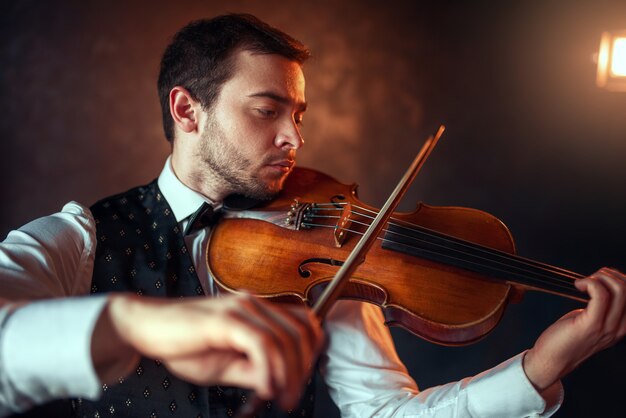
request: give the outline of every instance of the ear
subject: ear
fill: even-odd
[[[176,126],[184,132],[189,133],[194,132],[198,127],[200,103],[193,99],[189,91],[182,87],[176,86],[170,91],[169,98],[169,102],[170,112]]]

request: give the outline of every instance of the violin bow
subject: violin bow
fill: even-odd
[[[372,222],[368,227],[343,264],[337,272],[313,307],[313,310],[320,319],[324,319],[328,311],[340,296],[343,289],[358,266],[364,262],[367,253],[377,238],[382,229],[419,172],[445,130],[445,126],[441,125],[435,134],[429,137],[422,146],[420,151]]]
[[[314,312],[322,321],[335,302],[340,296],[343,289],[358,266],[364,262],[367,253],[377,238],[380,232],[388,220],[438,142],[445,129],[444,125],[440,125],[435,134],[427,138],[417,155],[383,206],[351,252],[346,260],[326,287],[312,308]],[[254,393],[250,400],[237,411],[236,418],[252,418],[262,407],[265,402]]]

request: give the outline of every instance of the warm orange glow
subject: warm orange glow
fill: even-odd
[[[604,32],[601,39],[600,48],[598,55],[598,62],[596,83],[599,87],[614,91],[626,91],[626,31],[622,31],[615,33]]]
[[[614,76],[626,76],[626,37],[621,37],[615,39],[613,43],[611,65],[611,74]]]

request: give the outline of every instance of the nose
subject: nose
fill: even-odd
[[[284,123],[281,129],[277,134],[275,139],[275,143],[276,147],[286,150],[292,149],[297,150],[303,145],[304,141],[300,132],[300,129],[298,125],[295,120],[291,120]]]

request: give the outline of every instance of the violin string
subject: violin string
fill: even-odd
[[[546,267],[555,272],[555,274],[564,274],[571,277],[573,279],[583,277],[580,275],[573,276],[572,273],[559,268],[528,260],[523,260],[528,264],[532,264],[544,270]],[[416,225],[391,217],[390,219],[400,222],[409,226],[404,226],[393,222],[389,222],[389,225],[395,226],[417,232],[420,232],[418,228],[422,229],[424,231],[428,231],[427,229],[419,227]],[[321,203],[315,204],[315,210],[335,211],[340,210],[335,206],[338,204],[343,206],[347,203],[341,202],[339,203]],[[376,215],[376,211],[357,205],[353,205],[353,207]],[[366,218],[373,219],[373,216],[369,216],[363,213],[353,211],[351,212]],[[511,258],[511,255],[507,253],[499,254],[507,259]],[[351,221],[366,226],[370,225],[353,220]],[[484,249],[492,253],[494,251],[486,248]],[[469,244],[475,247],[476,245],[469,242],[465,244]],[[320,207],[318,206],[331,206],[329,207]],[[339,215],[334,217],[338,219]]]
[[[389,225],[430,236],[451,242],[454,244],[466,246],[471,249],[484,252],[491,256],[497,256],[507,261],[511,261],[519,263],[523,263],[529,266],[550,272],[558,277],[567,277],[572,280],[583,277],[582,275],[568,271],[563,269],[520,257],[515,255],[500,251],[491,249],[439,233],[392,217],[397,223],[389,222]],[[359,209],[375,214],[377,212],[357,205],[353,206]],[[366,218],[373,219],[373,217],[355,211],[351,212]],[[400,225],[399,222],[408,226]],[[368,224],[361,223],[363,226]]]
[[[448,258],[462,262],[462,264],[470,264],[478,266],[483,266],[485,265],[472,261],[470,261],[465,258],[454,257],[454,256],[447,254]],[[563,282],[561,283],[552,283],[555,287],[565,290],[572,290],[573,286],[568,282]],[[529,283],[535,282],[542,283],[551,283],[550,281],[542,280],[534,275],[525,277]],[[309,227],[322,227],[334,229],[338,228],[333,225],[303,223],[301,225]],[[505,274],[510,273],[510,270],[494,267],[489,267],[494,271],[500,272]],[[344,231],[350,232],[358,235],[362,235],[362,232],[348,228],[340,228]],[[439,255],[443,253],[421,248],[421,250],[432,254]],[[403,246],[411,248],[411,245],[403,243],[396,242],[397,245]],[[391,241],[382,237],[377,237],[378,240],[385,241]],[[505,265],[503,266],[507,267],[509,266]]]
[[[412,240],[443,248],[445,251],[436,251],[421,247],[417,247],[422,251],[434,254],[443,255],[454,260],[460,261],[465,264],[489,268],[492,271],[510,274],[520,276],[525,280],[549,284],[564,288],[571,289],[575,288],[573,282],[562,280],[561,278],[548,275],[543,271],[532,271],[528,270],[526,265],[522,263],[522,267],[507,263],[491,258],[482,257],[465,252],[457,250],[432,242],[397,233],[394,231],[388,231],[389,233],[403,236]],[[413,249],[413,245],[401,242],[394,242],[398,245]],[[462,258],[455,256],[456,253],[462,256]],[[470,260],[472,257],[479,261]],[[515,263],[519,260],[512,259]]]
[[[389,224],[403,229],[428,235],[446,240],[455,244],[463,245],[473,250],[477,250],[487,253],[492,256],[497,256],[508,261],[518,262],[526,264],[530,267],[535,267],[545,271],[549,271],[558,276],[563,277],[567,277],[573,280],[584,277],[583,275],[552,266],[532,260],[523,258],[516,255],[497,250],[492,249],[453,237],[413,224],[392,217],[397,223],[390,222]],[[366,218],[373,219],[373,217],[357,212],[353,212]],[[357,206],[357,208],[371,213],[375,213],[374,211]]]
[[[493,256],[510,262],[506,263],[494,259],[486,258],[474,255],[438,244],[428,240],[420,239],[394,231],[386,230],[386,232],[401,236],[417,242],[422,242],[442,248],[448,251],[447,256],[466,263],[487,267],[496,271],[513,274],[512,271],[480,263],[467,259],[467,257],[473,257],[492,263],[496,263],[505,267],[532,274],[532,276],[527,275],[523,276],[526,280],[541,280],[546,283],[550,283],[567,288],[573,288],[573,282],[561,280],[563,273],[554,271],[547,270],[543,265],[534,265],[527,260],[516,256],[482,247],[474,244],[456,240],[453,244],[459,244],[468,248],[482,252],[489,256]],[[407,229],[429,238],[433,237],[432,231],[424,230],[429,232],[420,231],[421,228],[406,222],[400,221],[414,227],[409,229],[405,226],[390,222],[390,225],[394,225],[403,229]],[[391,242],[406,247],[411,247],[409,244],[383,238],[378,238],[384,241]],[[512,261],[525,267],[531,268],[540,269],[540,272],[533,272],[521,267],[509,264]],[[445,253],[441,253],[426,249],[422,247],[413,247],[428,252],[435,254],[447,255]],[[450,251],[466,256],[465,258],[461,258],[450,255]],[[447,236],[435,236],[435,238],[451,241]],[[365,218],[372,218],[365,214],[353,211],[356,214]],[[352,222],[362,225],[367,226],[368,224],[351,219]],[[557,278],[546,276],[543,272],[555,274]],[[354,230],[346,229],[349,232],[360,234],[362,233]],[[332,218],[339,219],[339,216],[323,216],[326,218]],[[324,210],[340,210],[337,208],[321,208]],[[375,212],[368,209],[359,207],[359,208],[368,212]],[[541,276],[545,278],[545,281],[536,276]],[[312,215],[315,217],[320,217],[323,215]],[[310,224],[310,227],[314,225],[319,226],[319,224]],[[336,226],[328,226],[332,228],[336,228]],[[395,219],[397,223],[400,220]]]
[[[387,230],[386,232],[396,234],[398,236],[432,245],[436,245],[449,252],[453,251],[464,255],[471,258],[473,254],[463,252],[428,240],[427,238],[433,238],[442,240],[453,244],[462,246],[483,253],[491,258],[486,258],[474,255],[473,257],[477,257],[490,262],[494,262],[504,266],[536,276],[538,275],[546,279],[545,283],[556,282],[561,282],[569,287],[573,287],[573,282],[562,280],[563,273],[552,270],[548,270],[540,263],[531,264],[527,262],[533,260],[527,260],[504,252],[496,251],[454,238],[440,234],[434,235],[434,231],[425,230],[422,228],[408,228],[401,225],[389,223],[400,228],[419,233],[426,238],[422,239],[402,234],[396,231]],[[386,240],[389,242],[408,247],[408,243],[400,243],[393,240]],[[352,220],[352,222],[363,225],[368,224]],[[539,269],[541,271],[529,271],[527,268]],[[368,216],[357,212],[353,212],[367,218]],[[524,276],[527,280],[532,278],[532,276]],[[494,256],[505,261],[499,261],[492,256]],[[544,273],[552,274],[555,276],[546,276]],[[424,251],[424,247],[413,247],[418,248]],[[518,266],[512,265],[511,262],[518,264]],[[568,278],[573,279],[570,273]],[[484,264],[485,268],[490,266]],[[439,254],[445,255],[444,252]]]

